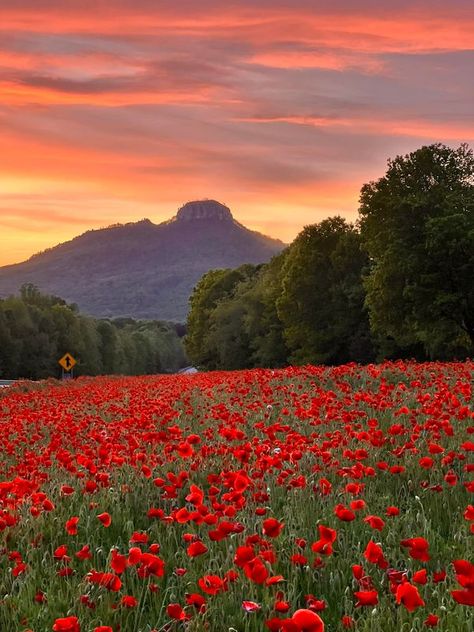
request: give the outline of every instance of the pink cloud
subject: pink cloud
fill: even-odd
[[[153,0],[84,1],[80,3],[40,0],[20,0],[0,8],[0,148],[3,178],[12,191],[0,188],[3,262],[19,259],[15,240],[28,220],[43,230],[37,247],[54,244],[62,236],[82,229],[77,213],[84,219],[84,228],[103,222],[138,220],[146,214],[159,221],[172,215],[180,203],[197,196],[222,199],[253,227],[264,229],[288,241],[306,224],[338,211],[353,219],[356,215],[358,191],[363,183],[384,172],[387,157],[413,150],[422,143],[440,141],[454,144],[473,140],[471,75],[474,69],[472,4],[466,0],[446,4],[436,0],[401,0],[395,4],[376,1],[246,0],[237,3],[185,0],[175,3]],[[21,239],[34,252],[34,234]]]

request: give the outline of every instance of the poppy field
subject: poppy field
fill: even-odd
[[[103,377],[20,385],[0,392],[0,630],[16,632],[250,632],[423,631],[467,632],[474,629],[474,414],[472,404],[474,363],[395,363],[365,366],[313,367],[142,377]]]

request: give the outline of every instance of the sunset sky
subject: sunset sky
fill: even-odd
[[[290,242],[303,226],[337,213],[355,220],[361,184],[384,174],[387,158],[439,140],[452,146],[474,142],[474,8],[472,0],[341,0],[241,0],[237,1],[169,0],[0,0],[0,265],[21,261],[38,251],[92,228],[149,217],[156,224],[174,215],[178,207],[190,199],[214,198],[228,205],[240,223]]]

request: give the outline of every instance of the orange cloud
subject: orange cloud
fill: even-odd
[[[237,3],[185,0],[175,3],[147,0],[68,3],[50,0],[19,0],[0,8],[0,154],[3,160],[0,187],[0,264],[15,261],[91,227],[149,216],[154,222],[169,218],[187,199],[207,197],[220,199],[232,207],[238,220],[288,241],[306,224],[338,212],[354,220],[361,184],[383,173],[388,156],[413,150],[422,143],[440,141],[453,144],[474,139],[469,78],[474,70],[473,47],[474,18],[471,1],[400,0],[396,3],[343,0],[243,0]]]
[[[276,124],[280,123],[292,125],[299,125],[327,129],[340,129],[349,134],[364,135],[409,136],[421,139],[433,139],[442,138],[446,141],[474,140],[474,124],[437,122],[429,122],[421,119],[417,120],[389,120],[383,119],[375,120],[371,117],[363,118],[342,118],[299,116],[277,116],[273,117],[265,117],[245,118],[239,119],[245,122],[259,124],[265,123],[270,124]]]

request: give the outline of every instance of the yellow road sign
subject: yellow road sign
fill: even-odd
[[[78,363],[70,353],[67,353],[58,361],[59,363],[65,371],[71,371],[73,367]]]

